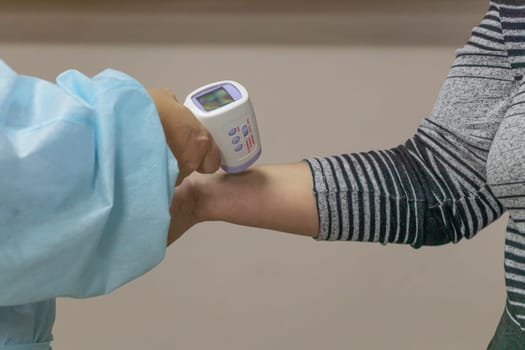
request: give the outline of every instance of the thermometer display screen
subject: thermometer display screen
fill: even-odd
[[[222,87],[213,90],[196,98],[202,106],[206,111],[211,111],[235,101],[233,97]]]

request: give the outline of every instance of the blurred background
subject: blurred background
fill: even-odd
[[[91,76],[108,67],[127,72],[147,86],[172,87],[181,99],[191,90],[209,82],[224,79],[238,80],[249,89],[257,115],[264,149],[261,163],[298,161],[306,157],[391,148],[413,135],[421,119],[429,113],[457,49],[465,44],[472,27],[479,23],[489,4],[484,1],[347,0],[207,0],[93,1],[85,2],[0,0],[0,57],[19,72],[51,80],[62,71],[73,67]],[[289,350],[346,349],[484,349],[491,338],[504,306],[503,254],[505,215],[470,241],[438,248],[413,249],[409,247],[340,242],[329,243],[262,230],[211,222],[197,226],[170,248],[164,262],[148,274],[108,296],[85,300],[59,299],[54,349],[198,350],[283,349]]]

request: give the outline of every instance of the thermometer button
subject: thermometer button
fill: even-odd
[[[229,132],[229,136],[232,136],[236,134],[237,130],[237,128],[232,128]]]
[[[239,137],[241,136],[236,136],[232,139],[232,143],[234,144],[238,144],[239,143],[241,138]]]
[[[242,144],[239,144],[234,148],[235,152],[240,152],[242,150],[243,146]]]

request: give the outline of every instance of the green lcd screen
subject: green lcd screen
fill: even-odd
[[[205,94],[201,96],[197,97],[197,99],[202,106],[206,111],[211,111],[235,101],[234,100],[231,95],[222,87],[220,87]]]

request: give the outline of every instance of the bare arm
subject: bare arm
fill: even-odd
[[[199,222],[208,221],[224,221],[240,225],[264,228],[313,237],[317,236],[319,229],[319,223],[313,187],[312,174],[306,162],[288,164],[259,166],[240,174],[230,174],[200,175],[190,178],[177,190],[173,201],[172,214],[174,218],[170,232],[170,244],[191,226]]]
[[[486,177],[488,152],[500,123],[512,101],[511,96],[517,84],[512,72],[511,66],[503,47],[485,48],[486,43],[474,35],[465,46],[458,51],[449,75],[442,87],[430,115],[422,119],[414,135],[401,144],[388,149],[312,158],[307,160],[311,167],[303,163],[256,167],[241,175],[219,175],[196,177],[194,184],[190,181],[176,192],[172,212],[173,216],[170,238],[171,242],[195,223],[206,220],[220,220],[243,225],[261,227],[315,237],[319,240],[372,242],[406,244],[415,248],[459,242],[463,238],[470,239],[503,214],[504,208],[489,188]],[[501,35],[495,42],[503,41]]]

